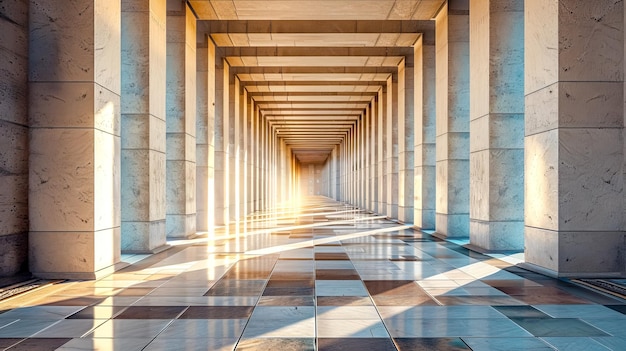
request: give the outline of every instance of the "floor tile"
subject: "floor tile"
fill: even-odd
[[[131,306],[122,311],[122,312],[113,318],[117,319],[175,319],[188,307],[184,306]]]
[[[577,351],[607,351],[611,349],[603,345],[597,341],[589,337],[543,337],[539,339],[541,339],[558,350]]]
[[[381,319],[375,307],[371,306],[317,306],[317,316],[318,320],[330,320],[328,319],[344,320],[349,319],[354,320]]]
[[[568,318],[549,319],[543,318],[513,318],[512,320],[535,336],[542,337],[550,336],[561,337],[569,336],[574,337],[581,337],[586,336],[590,337],[597,336],[609,336],[608,334],[578,319]]]
[[[444,351],[453,351],[470,350],[468,346],[459,338],[394,338],[394,341],[399,351],[429,351],[433,350]]]
[[[526,303],[517,299],[513,297],[505,296],[437,296],[436,299],[440,304],[445,305],[490,305],[494,306],[499,305],[527,305]]]
[[[43,306],[87,306],[99,303],[103,301],[106,297],[94,296],[71,297],[69,296],[50,296],[37,302]]]
[[[156,337],[171,321],[169,320],[142,320],[120,319],[113,319],[105,322],[85,337],[98,338],[136,338],[140,339]]]
[[[183,319],[228,319],[249,318],[254,308],[250,306],[191,306],[178,318]]]
[[[316,279],[321,280],[360,280],[360,277],[356,270],[352,269],[317,269],[315,273],[316,275]]]
[[[236,350],[241,351],[247,350],[252,351],[274,351],[278,350],[285,351],[315,351],[315,338],[260,338],[258,339],[245,339],[238,343]]]
[[[400,295],[396,296],[373,296],[372,299],[376,305],[381,306],[405,306],[409,305],[414,306],[439,306],[439,304],[432,298],[426,295],[419,296],[409,296]]]
[[[365,350],[388,351],[397,351],[391,339],[387,338],[318,338],[318,351],[360,351]]]
[[[240,338],[247,321],[246,319],[179,319],[172,322],[164,331],[159,334],[158,338],[168,338],[172,339],[181,338],[232,338]]]
[[[602,305],[536,305],[535,308],[555,318],[591,318],[598,319],[609,318],[621,320],[626,324],[626,315]]]
[[[315,291],[317,296],[368,296],[367,290],[363,284],[360,280],[316,280],[316,286]]]
[[[49,350],[51,351],[55,350],[72,339],[66,338],[41,338],[39,339],[26,339],[16,344],[7,350],[14,351],[45,351]]]
[[[257,306],[254,310],[250,319],[251,321],[258,320],[262,321],[265,320],[279,320],[294,319],[315,318],[315,308],[312,306]]]
[[[531,306],[494,306],[493,308],[504,315],[510,318],[550,318],[552,317],[539,310]]]
[[[368,291],[372,296],[381,295],[385,296],[402,295],[410,296],[419,295],[425,295],[424,290],[419,287],[416,282],[412,280],[402,281],[398,280],[388,281],[364,281],[365,287],[366,285]]]
[[[142,296],[150,294],[156,288],[126,288],[119,292],[116,296]]]
[[[508,319],[415,319],[393,318],[388,318],[383,320],[392,337],[489,337],[495,335],[502,337],[532,337],[530,333]]]
[[[483,319],[490,318],[488,319],[507,318],[492,306],[378,306],[377,308],[382,318],[387,319],[393,318],[400,319],[465,319],[470,318]]]
[[[598,342],[612,350],[626,350],[626,338],[618,337],[594,337],[593,339]]]
[[[108,319],[112,318],[127,308],[127,306],[89,306],[67,317],[67,319]]]
[[[525,351],[529,350],[538,351],[553,351],[553,348],[546,343],[536,338],[507,338],[495,337],[479,338],[463,337],[462,339],[472,350],[479,351],[485,350],[486,351]]]
[[[606,319],[586,318],[582,320],[596,328],[601,330],[613,336],[619,337],[626,338],[626,329],[623,321],[610,318]]]
[[[607,307],[619,312],[623,314],[626,314],[626,305],[608,305],[604,306]]]
[[[33,335],[32,338],[54,338],[58,337],[65,338],[77,338],[89,333],[100,325],[106,321],[104,320],[63,320]]]
[[[0,318],[5,319],[38,320],[49,319],[63,319],[77,312],[86,306],[32,306],[34,307],[17,308],[4,313],[0,315]]]
[[[244,330],[242,338],[246,339],[255,338],[266,338],[270,337],[277,338],[291,337],[304,338],[310,338],[315,337],[315,318],[309,318],[279,319],[250,321]]]
[[[148,346],[143,349],[143,351],[168,351],[172,350],[183,351],[205,351],[209,350],[214,351],[232,351],[236,345],[237,339],[235,338],[228,338],[224,339],[220,338],[196,338],[190,339],[184,338],[174,339],[162,338],[159,336],[152,341]]]
[[[262,296],[299,296],[314,295],[314,288],[291,287],[282,287],[278,288],[267,288],[263,291]]]
[[[23,341],[21,340],[25,340],[22,338],[0,338],[0,349],[4,349],[14,345],[17,343]]]
[[[369,320],[365,319],[356,320],[352,319],[325,319],[318,321],[317,330],[317,336],[320,338],[382,338],[389,337],[389,334],[380,319],[373,319]]]
[[[31,319],[20,319],[22,320],[17,320],[1,328],[0,329],[0,338],[26,338],[43,330],[59,322],[61,320],[47,320],[43,319],[39,320]]]
[[[313,296],[262,296],[259,300],[257,305],[260,306],[314,306],[315,301]]]
[[[347,254],[342,252],[315,252],[314,257],[315,260],[349,260],[349,258]]]
[[[369,306],[374,305],[372,301],[369,297],[347,296],[318,296],[316,298],[318,306]]]
[[[313,279],[299,280],[278,280],[270,279],[267,283],[266,289],[269,288],[315,288],[315,282]]]

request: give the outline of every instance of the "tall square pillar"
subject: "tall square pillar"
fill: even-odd
[[[29,0],[12,1],[9,5],[0,7],[0,26],[3,38],[0,42],[0,50],[3,58],[0,62],[0,71],[4,73],[0,86],[0,159],[0,276],[11,276],[25,269],[28,255],[28,237],[29,223],[28,219],[29,147],[28,108],[28,57],[29,53],[28,32],[28,14]]]
[[[204,35],[198,37],[197,50],[197,76],[196,135],[196,191],[197,231],[212,231],[215,226],[215,193],[214,189],[215,183],[215,105],[216,97],[215,74],[216,47],[210,37]]]
[[[414,154],[414,223],[417,228],[430,230],[435,229],[436,177],[435,142],[436,137],[435,132],[436,110],[435,88],[436,84],[435,75],[435,52],[434,37],[426,41],[422,35],[414,45],[414,57],[415,61],[414,68],[414,100],[414,141],[415,145]]]
[[[443,237],[469,237],[469,232],[469,41],[469,20],[467,2],[461,1],[449,1],[442,8],[436,18],[436,114],[436,233]]]
[[[163,1],[149,0],[136,1],[122,0],[122,27],[121,124],[121,187],[122,223],[121,246],[123,252],[150,253],[160,250],[166,245],[166,190],[166,127],[165,116],[166,76],[163,68],[166,64],[166,6]]]
[[[29,16],[30,39],[29,96],[30,149],[29,170],[29,247],[30,271],[36,276],[45,278],[90,279],[112,272],[120,257],[120,112],[121,40],[120,35],[121,13],[120,2],[104,0],[77,1],[73,7],[56,2],[31,0]]]
[[[414,98],[413,88],[414,79],[413,75],[414,67],[413,57],[409,56],[399,64],[398,69],[398,161],[399,166],[398,179],[398,219],[404,223],[413,223],[414,217],[414,125],[414,112],[413,108]]]
[[[472,67],[470,74],[470,244],[486,250],[522,250],[524,246],[524,176],[520,174],[524,164],[524,10],[524,2],[516,0],[482,0],[470,2],[470,62]]]
[[[548,0],[526,0],[525,6],[525,259],[530,266],[558,276],[607,276],[625,274],[624,195],[623,165],[624,161],[624,143],[623,139],[624,111],[624,3],[620,1]]]
[[[196,230],[196,116],[196,19],[190,8],[183,2],[179,0],[167,0],[167,85],[166,104],[167,116],[166,120],[167,138],[167,186],[166,194],[167,202],[166,231],[168,238],[183,238],[195,234]]]

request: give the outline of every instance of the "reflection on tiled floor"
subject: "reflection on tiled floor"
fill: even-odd
[[[210,238],[206,236],[174,243],[170,250],[145,258],[110,276],[99,280],[56,284],[0,303],[0,349],[19,350],[305,350],[626,350],[626,301],[614,299],[568,283],[523,270],[503,260],[471,252],[456,244],[443,241],[388,220],[323,198],[310,198],[304,206],[257,214],[239,224]]]

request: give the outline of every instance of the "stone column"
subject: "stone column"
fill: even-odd
[[[377,213],[381,215],[385,214],[387,210],[387,192],[386,155],[387,150],[386,141],[386,134],[387,124],[384,117],[384,108],[383,87],[378,92],[376,99],[377,115],[377,123],[378,127],[377,131],[378,161],[378,209]]]
[[[436,20],[436,132],[436,233],[443,237],[469,237],[469,21],[468,10],[463,1],[453,1],[446,4],[438,14]]]
[[[359,207],[363,209],[367,208],[365,204],[366,196],[366,189],[365,166],[365,145],[364,141],[365,139],[366,117],[364,111],[361,115],[358,137],[358,172],[359,180],[357,184],[358,188],[359,196]]]
[[[229,98],[228,105],[229,131],[229,144],[228,148],[229,157],[228,161],[229,165],[229,173],[231,177],[229,185],[229,221],[234,222],[239,218],[240,210],[240,204],[239,200],[240,190],[240,181],[239,152],[238,148],[239,142],[239,130],[241,126],[240,120],[239,95],[240,83],[238,78],[231,74],[229,77],[225,77],[225,85],[228,81]],[[226,84],[224,89],[227,89]]]
[[[370,150],[371,146],[369,142],[370,140],[370,130],[371,118],[370,109],[368,105],[365,109],[363,121],[363,180],[361,184],[364,193],[363,200],[363,209],[370,210],[370,203],[372,199],[372,195],[370,185],[371,180],[370,175]]]
[[[0,40],[0,50],[3,58],[0,62],[0,70],[3,76],[0,86],[0,151],[0,220],[0,276],[11,276],[25,268],[28,255],[28,203],[29,161],[28,98],[28,12],[29,0],[12,1],[10,5],[0,7],[0,29],[4,37],[11,40]]]
[[[369,209],[375,213],[378,213],[378,177],[377,154],[377,118],[374,98],[368,106],[370,126],[370,130],[368,140],[370,156],[369,160],[370,162],[370,195],[371,193]]]
[[[385,131],[387,136],[386,143],[386,172],[387,180],[386,184],[387,188],[387,205],[386,214],[389,218],[398,219],[398,198],[399,194],[398,169],[398,107],[398,89],[397,74],[394,74],[387,80],[385,97],[386,109],[385,123],[388,125]]]
[[[216,58],[215,45],[210,37],[204,35],[199,38],[197,46],[197,83],[196,147],[196,175],[197,179],[196,190],[197,230],[211,232],[215,226],[215,115],[216,89],[215,68]]]
[[[254,183],[255,171],[254,166],[255,168],[254,125],[254,115],[255,105],[253,100],[249,97],[246,99],[248,108],[247,108],[245,129],[246,135],[245,141],[246,159],[246,210],[243,214],[247,215],[254,212],[254,196],[255,188]]]
[[[167,85],[166,104],[167,116],[166,120],[167,130],[167,169],[166,194],[167,202],[166,228],[167,238],[184,238],[196,233],[196,147],[195,127],[196,101],[196,23],[195,16],[185,2],[178,0],[167,0]]]
[[[470,15],[470,102],[470,244],[488,250],[523,250],[524,222],[524,176],[519,174],[524,166],[524,11],[524,2],[517,0],[482,0],[471,2]]]
[[[433,41],[427,41],[421,36],[414,46],[414,57],[415,61],[414,68],[414,99],[414,111],[415,141],[414,159],[415,163],[414,170],[414,223],[416,228],[430,230],[435,229],[436,177],[435,143],[436,135],[435,129],[436,119],[436,108],[435,89],[436,85],[435,68],[435,46]]]
[[[533,267],[558,276],[608,276],[625,274],[624,195],[623,165],[624,143],[622,133],[624,122],[624,5],[622,1],[546,0],[527,0],[525,6],[525,260]]]
[[[216,76],[215,117],[215,176],[214,192],[215,194],[215,219],[216,225],[225,226],[229,225],[229,188],[230,178],[228,162],[229,156],[229,127],[228,108],[229,92],[228,88],[229,66],[225,59],[216,57],[215,78]]]
[[[404,223],[413,223],[414,209],[414,120],[413,101],[414,103],[413,83],[414,79],[413,74],[414,69],[413,64],[413,59],[407,56],[407,59],[402,61],[398,67],[398,146],[398,162],[399,166],[398,181],[399,186],[398,199],[398,219]]]
[[[164,2],[153,0],[134,1],[122,0],[122,25],[121,124],[121,188],[121,249],[125,252],[151,253],[162,249],[166,243],[166,126],[165,116],[166,76],[163,68],[166,64],[165,48],[166,44],[166,7]]]
[[[56,2],[31,0],[29,16],[30,39],[29,96],[30,148],[29,171],[29,255],[30,271],[36,276],[44,278],[92,279],[112,272],[120,257],[120,155],[120,147],[121,5],[119,1],[98,0],[81,2],[81,6],[63,6]]]

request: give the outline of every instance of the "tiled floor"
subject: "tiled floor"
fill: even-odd
[[[520,269],[504,260],[473,253],[454,243],[439,240],[429,235],[323,198],[311,198],[303,207],[252,216],[249,221],[231,229],[232,237],[219,239],[204,237],[175,243],[170,250],[145,258],[110,276],[97,281],[67,282],[50,286],[0,303],[0,349],[21,350],[344,350],[626,350],[626,301],[612,298],[557,280]]]

